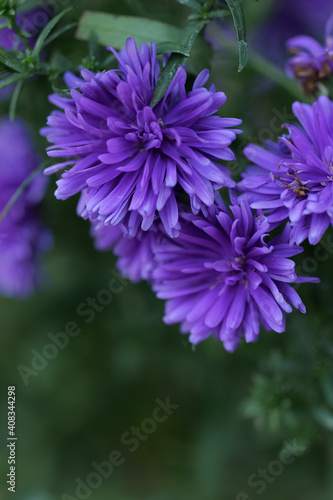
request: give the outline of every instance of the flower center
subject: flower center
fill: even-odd
[[[136,118],[136,122],[131,125],[132,131],[126,134],[125,137],[128,141],[136,142],[140,145],[140,149],[147,150],[154,148],[160,148],[161,144],[163,140],[163,134],[161,128],[163,124],[160,120],[158,121],[154,113],[150,107],[146,107],[142,110],[138,110]]]
[[[274,175],[274,179],[279,186],[286,188],[294,192],[298,198],[306,197],[309,193],[309,188],[298,178],[296,170],[290,170],[285,174],[280,176],[278,175]]]

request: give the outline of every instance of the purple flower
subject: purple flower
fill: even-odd
[[[223,341],[226,350],[231,351],[235,350],[244,334],[246,342],[254,342],[258,339],[260,324],[267,330],[279,332],[285,331],[285,319],[284,312],[291,313],[291,305],[303,312],[305,308],[298,294],[288,283],[295,283],[301,281],[314,281],[314,279],[298,278],[295,273],[295,263],[288,258],[301,252],[302,248],[288,244],[290,227],[286,227],[283,233],[270,241],[266,241],[270,227],[264,215],[255,216],[246,202],[231,208],[233,217],[223,210],[218,210],[217,215],[206,218],[190,214],[182,215],[181,230],[177,238],[162,242],[155,248],[156,269],[153,274],[154,286],[158,298],[167,299],[164,321],[169,324],[181,322],[181,333],[190,333],[189,341],[196,344],[211,335]]]
[[[46,186],[45,177],[40,174],[34,178],[28,187],[21,195],[5,217],[0,223],[0,293],[9,296],[24,296],[32,292],[39,280],[38,264],[40,253],[48,247],[50,242],[50,235],[42,226],[37,213],[37,206],[44,194]],[[0,123],[0,148],[1,152],[0,161],[0,212],[2,212],[8,202],[19,186],[38,165],[41,161],[32,147],[30,137],[26,128],[22,123],[17,122],[13,123],[4,118]]]
[[[290,53],[294,54],[287,63],[286,70],[288,75],[299,79],[305,93],[310,94],[316,90],[319,82],[329,77],[333,74],[333,13],[328,19],[325,30],[325,41],[323,46],[315,39],[307,35],[296,36],[288,40],[287,44],[287,48]]]
[[[119,63],[119,69],[94,74],[84,69],[81,73],[83,81],[71,77],[71,87],[77,86],[80,90],[72,90],[70,100],[53,95],[50,101],[65,111],[53,111],[48,120],[48,127],[41,131],[52,145],[47,152],[52,157],[62,157],[68,160],[46,170],[48,174],[72,165],[57,183],[56,198],[65,199],[85,189],[86,193],[86,205],[80,214],[85,218],[97,219],[108,225],[124,224],[133,236],[141,225],[142,230],[148,230],[158,215],[169,234],[173,235],[178,223],[178,208],[175,192],[181,188],[190,198],[193,212],[214,203],[214,191],[224,186],[234,186],[228,169],[217,160],[230,160],[235,157],[228,147],[240,131],[230,128],[240,124],[241,120],[218,117],[215,113],[226,100],[225,93],[203,87],[209,76],[208,70],[203,70],[195,80],[192,91],[185,92],[186,72],[183,66],[179,68],[163,99],[152,109],[150,104],[160,72],[160,65],[156,57],[156,45],[152,43],[151,49],[143,43],[138,54],[134,39],[129,38],[125,50],[119,55],[111,48]]]
[[[326,96],[322,96],[312,105],[302,104],[298,102],[293,103],[293,112],[303,127],[297,127],[293,125],[285,125],[289,132],[288,136],[279,137],[280,144],[268,143],[268,149],[251,144],[244,149],[245,156],[255,164],[247,168],[238,187],[243,193],[239,199],[247,199],[251,201],[251,207],[264,210],[268,214],[268,221],[272,224],[278,224],[289,217],[292,225],[291,241],[299,244],[307,238],[312,246],[319,242],[329,225],[333,223],[333,103]]]

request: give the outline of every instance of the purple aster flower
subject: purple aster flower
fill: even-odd
[[[186,72],[183,66],[179,68],[163,99],[152,109],[150,104],[160,72],[160,64],[156,57],[156,47],[153,42],[150,48],[143,43],[138,51],[134,39],[129,38],[125,50],[118,54],[111,48],[119,63],[119,69],[95,74],[84,69],[81,73],[83,81],[72,77],[70,84],[79,88],[71,91],[71,99],[66,99],[53,95],[50,100],[64,111],[53,111],[48,120],[48,127],[41,131],[53,145],[47,150],[50,157],[62,157],[68,160],[47,169],[46,173],[52,173],[72,164],[57,183],[56,198],[65,199],[86,189],[86,204],[81,214],[84,218],[98,219],[108,225],[125,224],[133,236],[141,224],[142,231],[148,230],[158,215],[169,234],[173,235],[178,223],[178,206],[176,200],[176,190],[181,189],[189,195],[193,212],[214,203],[214,191],[224,186],[232,187],[234,183],[231,178],[229,170],[217,161],[234,159],[234,155],[228,147],[240,131],[230,128],[240,124],[242,120],[220,117],[215,113],[226,100],[224,92],[215,92],[213,85],[208,91],[204,86],[209,76],[208,69],[198,75],[190,92],[185,92]]]
[[[155,249],[156,269],[153,274],[154,286],[158,298],[167,299],[164,321],[169,324],[181,322],[181,333],[190,333],[189,341],[196,344],[211,335],[223,341],[226,350],[231,351],[235,350],[244,334],[246,342],[254,342],[258,340],[260,324],[267,330],[273,330],[279,333],[285,331],[285,312],[290,313],[293,306],[305,313],[305,307],[297,293],[288,283],[295,283],[301,281],[314,281],[314,279],[297,277],[295,273],[295,263],[288,258],[301,252],[302,248],[288,244],[289,234],[289,227],[285,227],[284,233],[266,243],[270,227],[264,215],[255,216],[247,203],[231,207],[232,216],[223,210],[218,210],[217,215],[206,218],[191,214],[182,215],[181,229],[178,237],[158,244]]]
[[[307,238],[312,246],[319,242],[329,225],[333,223],[333,102],[325,96],[321,96],[313,105],[303,104],[296,101],[293,105],[293,112],[303,126],[285,125],[290,135],[279,137],[280,144],[268,143],[268,149],[251,144],[244,149],[245,156],[255,164],[247,168],[238,187],[243,193],[239,200],[250,199],[252,208],[263,209],[268,215],[268,221],[272,224],[278,224],[289,217],[292,225],[291,241],[299,244]]]
[[[328,19],[325,30],[325,41],[323,46],[315,39],[307,35],[296,36],[288,40],[287,44],[287,48],[290,53],[294,54],[287,63],[286,68],[288,76],[299,78],[303,89],[306,94],[311,94],[317,89],[318,83],[333,75],[333,13]]]
[[[37,206],[44,194],[46,186],[45,177],[41,174],[36,176],[30,184],[0,223],[0,293],[9,296],[24,296],[32,292],[39,280],[38,263],[41,251],[45,250],[50,245],[50,235],[43,227],[38,217]],[[26,128],[22,123],[17,122],[13,123],[4,118],[0,123],[0,148],[1,152],[0,161],[0,213],[2,211],[19,186],[40,163],[40,159],[32,147],[30,137]]]

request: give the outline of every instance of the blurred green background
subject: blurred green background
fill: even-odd
[[[115,260],[110,253],[100,254],[95,251],[89,233],[89,224],[75,216],[76,200],[58,201],[53,196],[55,180],[53,176],[41,214],[54,233],[54,246],[44,259],[45,277],[43,288],[26,301],[0,298],[0,376],[1,498],[11,498],[5,482],[8,471],[6,440],[7,418],[7,386],[17,385],[17,499],[22,500],[60,500],[65,493],[75,498],[76,478],[84,481],[94,470],[92,463],[105,461],[113,450],[120,450],[126,460],[87,497],[93,500],[252,500],[259,497],[265,500],[329,500],[333,498],[333,386],[332,381],[333,259],[328,257],[318,264],[313,257],[314,249],[308,246],[297,262],[302,272],[322,277],[321,285],[303,285],[299,291],[307,307],[307,317],[295,311],[288,319],[287,333],[281,335],[262,331],[259,344],[242,344],[234,354],[225,353],[222,344],[210,339],[194,349],[177,328],[162,324],[163,303],[157,300],[146,284],[124,286],[88,325],[75,309],[89,297],[94,298],[105,288],[115,268]],[[230,165],[236,175],[245,164],[240,153],[246,141],[262,142],[265,138],[277,139],[279,127],[290,111],[294,96],[256,73],[250,64],[241,74],[237,74],[237,57],[216,49],[210,60],[202,61],[202,68],[211,65],[211,80],[229,96],[221,111],[222,115],[242,117],[244,133],[234,148],[239,162]],[[175,1],[123,0],[67,2],[75,8],[66,18],[75,20],[85,9],[144,16],[183,26],[189,11]],[[40,79],[26,84],[17,111],[30,124],[41,152],[47,146],[38,133],[52,107],[47,102],[49,87],[47,80]],[[16,369],[20,365],[31,367],[32,348],[40,352],[50,341],[48,334],[62,332],[68,322],[76,322],[81,331],[43,370],[29,377],[26,386]],[[167,398],[179,407],[132,453],[121,441],[122,434],[151,417],[158,397],[163,401]],[[306,450],[274,477],[270,472],[263,492],[248,483],[249,478],[278,459],[285,442],[295,442]],[[250,37],[255,40],[256,30],[273,11],[278,1],[248,1],[244,3]],[[74,40],[71,31],[51,46],[50,52],[61,51],[77,66],[86,54],[88,44]],[[7,104],[1,104],[1,115],[7,114]],[[221,26],[214,26],[216,36]],[[224,24],[232,26],[229,18]]]

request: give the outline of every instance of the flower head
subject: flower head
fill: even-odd
[[[293,112],[303,126],[285,125],[290,133],[279,138],[279,144],[269,143],[267,149],[251,144],[244,149],[245,156],[255,164],[249,167],[243,175],[243,180],[238,184],[238,188],[243,192],[239,200],[247,199],[251,201],[251,207],[264,210],[271,224],[278,224],[289,218],[292,224],[291,241],[299,244],[307,238],[312,245],[317,244],[328,227],[333,221],[333,102],[323,95],[312,105],[302,104],[298,102],[293,103]]]
[[[212,205],[214,201],[214,191],[223,186],[232,187],[234,183],[227,168],[217,162],[235,158],[229,147],[239,130],[231,129],[242,122],[237,119],[221,118],[215,114],[226,99],[225,93],[203,87],[209,76],[207,69],[200,73],[189,93],[185,92],[186,72],[183,66],[179,68],[163,99],[151,109],[150,104],[160,72],[160,65],[156,57],[156,47],[153,42],[151,48],[142,43],[139,53],[133,39],[128,39],[125,50],[118,54],[112,49],[119,62],[119,69],[94,74],[86,70],[81,71],[82,81],[71,77],[72,86],[79,88],[71,91],[71,98],[67,99],[52,95],[50,100],[64,111],[53,111],[48,120],[48,127],[41,131],[52,145],[47,153],[52,157],[64,157],[66,161],[48,169],[47,174],[71,165],[58,182],[56,198],[65,199],[86,189],[86,204],[81,214],[85,218],[97,219],[108,225],[125,224],[133,236],[141,225],[143,231],[150,229],[156,216],[160,217],[168,233],[172,236],[178,222],[178,207],[175,195],[177,189],[183,189],[190,198],[193,211],[197,211],[204,205]]]
[[[288,40],[287,44],[287,48],[290,53],[294,54],[287,63],[286,68],[287,73],[291,76],[300,79],[301,84],[305,93],[310,94],[316,90],[319,82],[327,78],[333,74],[333,13],[328,19],[325,30],[325,41],[323,46],[315,39],[307,35],[296,36]]]
[[[168,323],[181,322],[181,333],[190,333],[189,341],[195,344],[212,335],[223,341],[225,348],[231,352],[235,349],[244,334],[246,342],[253,342],[258,339],[260,324],[267,330],[282,332],[286,329],[284,312],[291,313],[291,305],[303,312],[305,308],[296,291],[288,284],[304,280],[295,275],[295,263],[288,258],[302,252],[301,247],[288,245],[288,226],[281,235],[270,241],[266,241],[270,227],[264,215],[256,216],[246,202],[231,208],[232,216],[223,210],[217,210],[217,215],[206,218],[190,214],[182,216],[181,228],[178,238],[159,243],[155,249],[156,269],[153,274],[154,289],[158,297],[167,300],[164,321]]]
[[[43,227],[38,217],[37,206],[45,192],[46,180],[44,176],[40,174],[35,177],[28,187],[21,195],[5,217],[0,223],[0,293],[10,296],[24,296],[32,292],[38,281],[39,274],[38,267],[38,262],[41,251],[47,248],[50,242],[50,235]],[[6,119],[0,121],[0,148],[1,152],[0,161],[0,211],[2,211],[19,186],[38,165],[40,160],[32,147],[30,137],[24,125],[18,122],[13,123]]]

